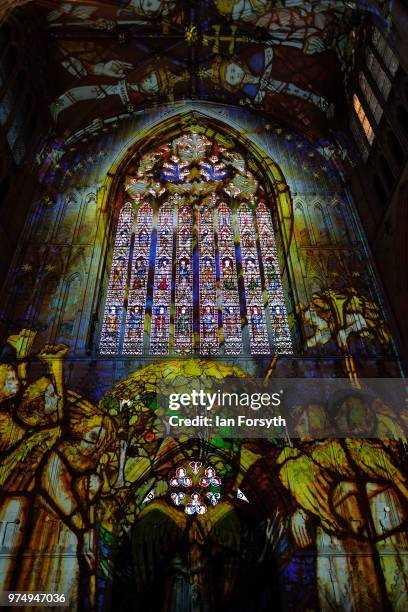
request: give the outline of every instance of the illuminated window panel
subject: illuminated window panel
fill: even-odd
[[[372,36],[373,43],[382,59],[390,74],[394,77],[398,69],[399,65],[398,59],[392,50],[389,46],[384,37],[376,27],[373,32],[373,38]]]
[[[389,77],[388,77],[377,59],[374,55],[371,50],[367,49],[366,55],[367,63],[368,68],[376,82],[379,89],[383,96],[386,102],[391,90],[391,81]]]
[[[187,134],[147,154],[142,158],[131,180],[127,178],[124,190],[134,203],[126,203],[120,213],[115,238],[100,340],[101,355],[190,355],[196,353],[211,355],[270,354],[271,349],[282,353],[291,351],[290,339],[270,214],[261,201],[258,183],[248,171],[246,162],[240,153],[228,149],[197,134]],[[236,210],[236,197],[243,198],[243,192],[248,200]],[[261,270],[265,270],[268,287],[261,276]],[[258,227],[261,234],[261,245],[257,243]],[[256,205],[261,206],[255,219]]]
[[[193,221],[193,212],[191,207],[186,205],[181,205],[178,210],[178,219],[176,251],[176,283],[175,306],[174,335],[174,351],[178,354],[188,354],[192,353],[193,347],[193,243],[192,239]]]
[[[131,268],[130,286],[129,287],[125,334],[123,349],[123,354],[143,354],[144,325],[150,250],[153,218],[153,211],[151,206],[147,203],[143,203],[140,207],[137,216],[137,220]]]
[[[370,145],[373,143],[375,136],[374,132],[358,97],[355,93],[353,96],[353,103],[354,109],[361,125],[364,131],[366,137]]]
[[[173,209],[171,203],[164,203],[159,210],[157,228],[157,241],[155,267],[154,288],[151,327],[151,341],[150,345],[151,353],[158,355],[169,354],[170,311],[171,307],[171,289],[173,245]]]
[[[134,215],[132,204],[126,203],[121,210],[119,217],[115,240],[107,294],[102,330],[100,346],[100,350],[101,354],[110,355],[115,355],[119,353],[120,331],[128,272],[128,265],[130,253],[131,237]]]
[[[241,204],[238,211],[241,249],[247,315],[250,340],[250,350],[252,354],[270,354],[270,348],[267,327],[266,315],[263,301],[263,297],[255,236],[256,236],[253,214],[250,208],[247,204]]]
[[[277,250],[272,222],[271,215],[264,203],[260,203],[257,207],[256,212],[259,239],[265,278],[265,285],[267,290],[274,348],[276,353],[292,354],[292,343],[289,329],[287,313],[281,280]]]
[[[363,94],[366,101],[370,108],[375,120],[378,125],[383,114],[383,110],[374,93],[364,74],[361,71],[359,74],[359,83]]]
[[[224,346],[225,354],[230,355],[237,355],[242,353],[243,348],[238,287],[237,271],[231,210],[225,203],[221,203],[218,207],[217,212],[217,228],[221,291],[222,295],[222,315],[224,339]]]
[[[218,314],[216,294],[216,274],[213,212],[209,205],[202,204],[198,211],[199,258],[199,298],[200,320],[200,353],[205,355],[218,353],[219,344],[218,329]],[[215,204],[214,197],[211,205]]]

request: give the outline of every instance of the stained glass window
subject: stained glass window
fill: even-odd
[[[370,108],[375,120],[378,125],[383,114],[383,110],[382,107],[374,93],[370,85],[367,80],[366,76],[361,72],[359,74],[359,82],[361,90],[367,103]]]
[[[370,145],[373,143],[375,136],[373,129],[368,119],[360,101],[360,100],[355,93],[353,96],[353,104],[355,112],[364,131],[366,137]]]
[[[175,353],[188,354],[192,352],[193,340],[193,272],[193,212],[191,207],[183,204],[178,208],[178,224],[177,243],[176,266],[176,298],[174,340]]]
[[[108,285],[99,352],[106,355],[158,355],[179,354],[226,355],[292,353],[292,348],[271,213],[265,202],[265,192],[239,153],[196,133],[184,135],[140,158],[125,182],[126,202],[119,212]]]
[[[142,354],[143,350],[143,342],[145,310],[147,291],[147,283],[152,229],[153,213],[151,206],[147,203],[143,203],[140,207],[137,216],[137,222],[135,231],[130,280],[128,295],[128,303],[126,319],[125,336],[123,351],[124,354]]]
[[[117,354],[119,350],[120,330],[124,306],[124,302],[128,272],[128,265],[130,253],[131,235],[134,216],[133,205],[129,202],[125,204],[120,212],[113,252],[105,310],[101,343],[101,353],[111,355]]]
[[[374,45],[378,51],[379,54],[392,77],[394,77],[398,69],[399,65],[398,60],[393,51],[392,51],[384,37],[376,27],[373,32],[372,40]]]
[[[238,211],[243,271],[243,275],[245,287],[245,296],[249,329],[251,353],[258,354],[266,354],[270,352],[266,316],[263,297],[258,260],[258,256],[256,248],[254,218],[251,208],[246,204],[241,204]]]
[[[385,72],[371,50],[367,49],[366,55],[367,63],[368,68],[376,82],[379,89],[383,96],[385,101],[387,100],[390,93],[392,84],[390,79]]]
[[[220,277],[222,296],[222,312],[225,350],[226,354],[237,355],[241,353],[243,348],[240,315],[240,302],[238,290],[238,282],[234,240],[234,231],[232,221],[232,214],[231,210],[226,203],[222,202],[218,205],[217,212],[217,229],[220,269]]]
[[[173,243],[173,208],[170,202],[165,202],[160,208],[158,213],[157,234],[157,246],[155,262],[155,271],[153,301],[152,323],[151,336],[151,352],[154,354],[167,354],[169,351],[169,342],[171,295],[172,259]]]
[[[273,343],[279,352],[290,352],[291,348],[291,340],[289,331],[286,307],[282,287],[280,275],[278,256],[270,212],[262,201],[257,208],[256,212],[261,252],[264,270],[264,278],[268,296],[269,307],[272,325]]]
[[[171,476],[169,481],[170,495],[173,504],[179,509],[183,509],[186,514],[191,515],[196,513],[201,515],[206,513],[208,508],[208,504],[215,506],[219,503],[221,496],[221,489],[222,481],[217,472],[212,466],[203,467],[202,461],[190,461],[188,464],[180,465]]]
[[[214,224],[213,213],[215,200],[211,208],[206,202],[198,209],[199,247],[199,292],[200,314],[200,353],[205,354],[216,354],[218,347],[218,312],[216,294],[215,244],[214,239]]]

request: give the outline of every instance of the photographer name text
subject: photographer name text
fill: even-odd
[[[269,429],[277,427],[286,427],[286,419],[279,415],[271,418],[251,418],[244,415],[239,415],[232,417],[222,417],[218,415],[212,417],[201,415],[190,418],[177,415],[171,415],[168,420],[169,425],[176,428],[191,427],[234,427],[257,428],[262,428]]]

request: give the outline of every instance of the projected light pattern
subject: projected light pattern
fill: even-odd
[[[291,340],[289,330],[287,313],[282,286],[279,265],[278,256],[273,229],[271,215],[263,202],[257,207],[256,214],[260,248],[262,257],[264,272],[264,279],[267,290],[273,340],[274,346],[277,352],[284,352],[288,354],[292,352]]]

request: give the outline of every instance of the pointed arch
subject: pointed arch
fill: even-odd
[[[100,346],[101,354],[202,354],[215,355],[292,353],[286,303],[281,280],[292,235],[293,221],[292,203],[287,185],[279,168],[255,143],[246,141],[232,129],[193,111],[155,125],[143,138],[132,144],[114,164],[99,197],[106,224],[116,225]],[[153,209],[153,224],[145,232],[151,251],[142,254],[138,243],[137,214],[141,200],[146,200]],[[122,275],[119,280],[117,242],[124,208],[132,216],[129,252],[124,256]],[[144,271],[144,293],[134,312],[133,294],[136,263]],[[131,319],[138,336],[136,344],[129,341]],[[230,233],[229,242],[224,240],[221,231]],[[256,208],[264,201],[262,212],[256,213]],[[183,210],[191,212],[183,220]],[[119,292],[118,280],[124,283]],[[225,217],[225,207],[231,211]]]

